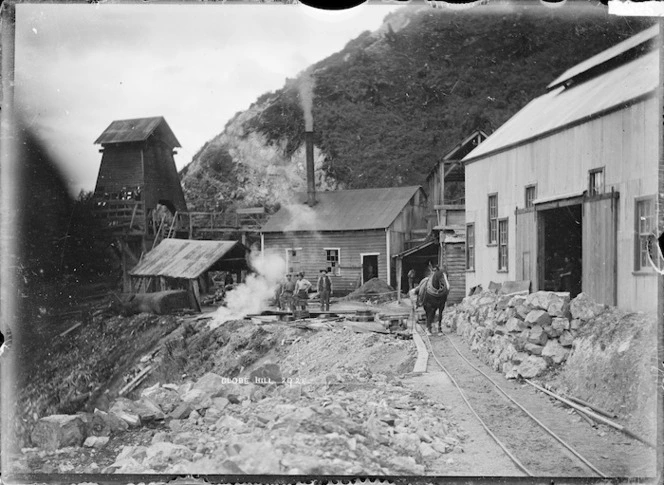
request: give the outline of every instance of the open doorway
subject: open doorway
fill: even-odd
[[[551,291],[562,291],[569,292],[572,299],[582,291],[582,204],[576,204],[540,211],[539,214],[541,251],[543,266],[540,273],[541,289]]]
[[[378,255],[371,254],[367,255],[363,254],[362,256],[362,285],[368,281],[373,278],[378,277]]]

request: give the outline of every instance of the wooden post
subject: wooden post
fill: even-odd
[[[191,212],[189,215],[189,239],[193,239],[193,217]]]
[[[190,280],[189,285],[189,296],[192,307],[195,311],[201,312],[202,310],[200,302],[200,295],[198,283],[197,279],[193,280]]]
[[[396,265],[397,281],[397,301],[399,304],[401,300],[402,286],[402,264],[403,262],[401,257],[397,257]]]

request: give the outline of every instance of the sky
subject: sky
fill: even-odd
[[[301,5],[137,4],[18,4],[16,8],[15,65],[15,103],[24,121],[36,134],[57,162],[74,196],[81,190],[93,190],[101,160],[100,146],[93,143],[113,120],[163,115],[182,146],[175,157],[177,169],[183,168],[204,143],[223,131],[224,125],[236,112],[246,110],[261,94],[280,89],[288,78],[292,78],[312,64],[342,49],[346,43],[366,30],[376,30],[386,15],[399,7],[367,4],[342,12],[322,11]]]

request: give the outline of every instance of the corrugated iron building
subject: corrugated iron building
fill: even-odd
[[[174,149],[181,146],[163,117],[145,118],[113,121],[94,143],[102,145],[103,154],[95,190],[95,197],[99,199],[114,200],[139,199],[145,203],[145,211],[155,208],[160,201],[172,210],[186,211],[186,205],[173,156]]]
[[[660,102],[660,29],[655,26],[573,67],[549,84],[546,93],[532,101],[465,158],[466,176],[466,288],[481,284],[486,288],[490,281],[531,280],[533,290],[543,289],[583,291],[599,302],[634,310],[655,311],[657,303],[657,280],[646,254],[648,235],[656,231],[656,200],[658,185]]]
[[[289,272],[304,271],[306,277],[314,283],[321,269],[329,269],[335,294],[348,293],[372,277],[377,277],[395,285],[397,271],[391,257],[404,250],[407,241],[413,238],[413,232],[426,228],[426,194],[420,186],[320,192],[316,194],[317,203],[312,207],[305,204],[307,197],[305,193],[296,195],[297,203],[284,206],[268,220],[261,230],[261,242],[263,251],[275,251],[285,257]]]
[[[208,293],[210,280],[206,276],[209,271],[226,271],[235,273],[239,275],[240,271],[248,269],[247,258],[248,249],[238,241],[215,241],[187,240],[170,238],[162,240],[156,247],[146,254],[136,267],[129,271],[131,278],[133,291],[143,293],[176,289],[184,289],[188,291],[194,308],[200,309],[201,294]]]

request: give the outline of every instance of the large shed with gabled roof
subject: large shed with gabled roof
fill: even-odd
[[[661,97],[660,64],[662,42],[659,29],[656,25],[571,68],[548,85],[545,93],[533,100],[464,158],[466,173],[466,288],[510,280],[531,280],[533,290],[569,290],[573,296],[582,291],[600,303],[619,306],[629,310],[655,311],[657,304],[657,276],[648,259],[648,246],[656,235],[657,221],[658,167],[662,155],[660,151]]]

